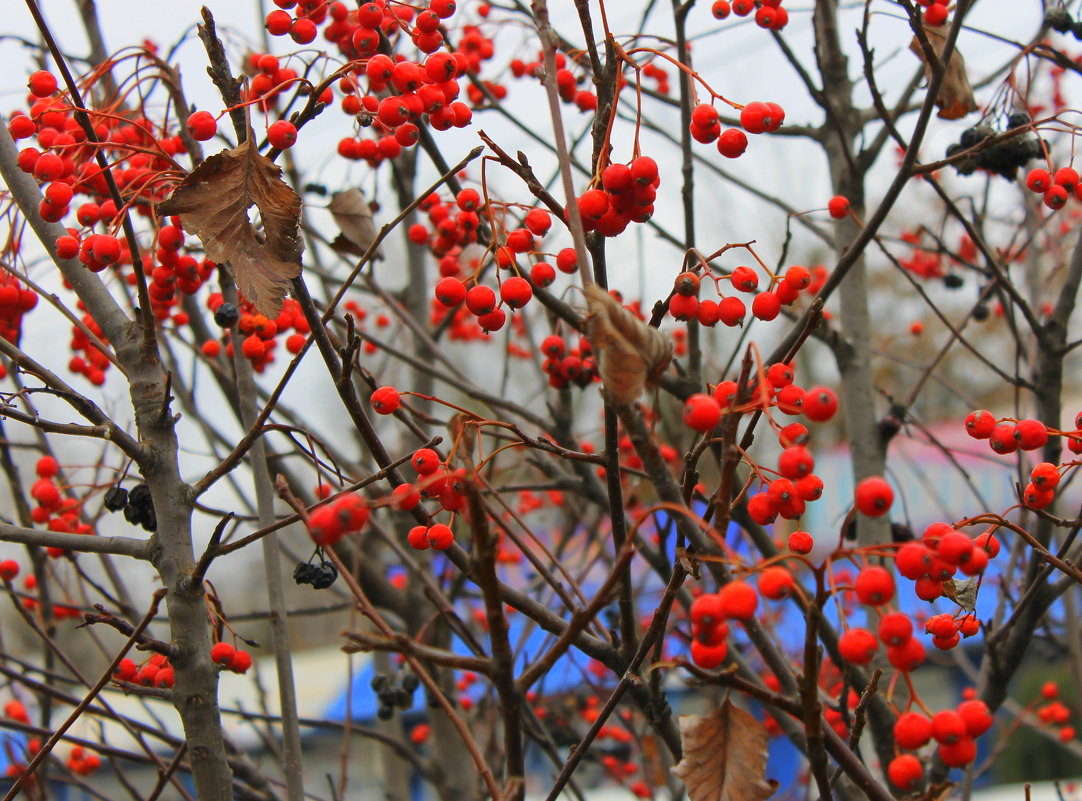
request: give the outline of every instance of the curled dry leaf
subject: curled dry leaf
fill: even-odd
[[[943,595],[951,599],[968,613],[975,613],[978,583],[978,579],[974,577],[961,581],[952,578],[944,582],[942,587]]]
[[[939,110],[938,117],[949,120],[958,119],[978,109],[964,65],[964,60],[956,46],[949,62],[935,102]],[[949,28],[945,25],[932,27],[925,24],[924,30],[929,42],[937,56],[941,57],[946,41]],[[931,80],[932,71],[925,58],[925,54],[918,39],[914,37],[909,48],[924,62],[926,79]]]
[[[361,190],[356,187],[334,194],[328,208],[341,232],[332,243],[333,248],[338,251],[359,257],[363,256],[377,237],[377,231],[374,223],[371,205]],[[378,260],[383,258],[382,252],[377,248],[372,258]]]
[[[586,335],[596,355],[598,368],[605,394],[612,404],[628,405],[637,400],[647,386],[655,383],[668,366],[672,356],[672,344],[668,337],[639,319],[603,289],[592,284],[584,290],[590,314],[586,322]]]
[[[209,258],[216,262],[228,265],[242,295],[253,304],[259,314],[277,317],[291,280],[300,275],[303,246],[299,228],[301,199],[281,178],[281,169],[257,151],[250,131],[246,141],[237,147],[209,157],[193,170],[158,208],[162,215],[179,215],[185,228],[200,239]],[[262,224],[261,232],[251,222],[248,211],[253,205],[258,209]]]
[[[690,801],[764,801],[774,793],[779,783],[765,778],[768,752],[768,735],[765,726],[746,711],[734,705],[727,697],[723,704],[710,716],[688,715],[679,717],[683,755],[681,761],[672,768],[672,773],[684,781]]]

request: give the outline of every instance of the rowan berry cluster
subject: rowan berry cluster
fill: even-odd
[[[252,664],[251,655],[245,650],[236,648],[231,644],[219,641],[211,647],[210,654],[211,660],[225,670],[240,674],[245,674]]]
[[[263,373],[275,360],[275,353],[279,345],[279,336],[286,335],[285,348],[292,354],[298,353],[304,345],[310,332],[310,326],[297,301],[291,298],[285,299],[278,316],[272,319],[256,313],[250,303],[244,302],[239,309],[234,305],[225,303],[221,293],[212,293],[207,300],[207,307],[214,315],[215,322],[222,328],[235,328],[234,332],[227,334],[222,340],[206,339],[200,348],[204,356],[214,359],[224,355],[232,360],[235,350],[234,342],[239,339],[243,356],[249,360],[257,373]]]
[[[121,660],[112,678],[115,682],[131,683],[147,687],[155,687],[161,689],[171,689],[175,683],[175,675],[174,670],[167,657],[161,654],[154,653],[143,664],[139,665],[133,660],[126,657]]]
[[[0,277],[0,337],[16,345],[20,342],[21,337],[23,316],[36,307],[39,298],[35,292],[21,285],[17,278],[9,273],[5,272]],[[0,366],[0,378],[6,377],[6,367]]]
[[[934,740],[938,757],[949,767],[962,767],[973,761],[977,754],[976,739],[989,730],[993,723],[993,716],[985,703],[977,698],[961,701],[955,709],[937,711],[930,719],[919,712],[906,712],[899,717],[894,726],[895,741],[899,748],[909,751],[918,751]],[[900,754],[887,766],[889,780],[900,789],[907,791],[916,788],[923,776],[923,766],[928,759],[912,754]]]
[[[1026,187],[1035,193],[1042,195],[1044,204],[1054,211],[1063,208],[1072,196],[1079,197],[1079,174],[1073,167],[1062,167],[1052,172],[1044,168],[1035,168],[1029,171],[1026,176]]]
[[[318,507],[310,513],[308,521],[309,534],[318,547],[330,547],[348,534],[360,532],[368,522],[370,511],[366,501],[357,493],[349,492],[339,496],[333,501]]]
[[[754,12],[754,20],[759,27],[769,30],[778,31],[782,30],[788,23],[788,13],[782,5],[782,0],[715,0],[711,8],[714,18],[720,20],[726,19],[732,13],[743,18]]]
[[[585,74],[578,77],[568,66],[567,60],[563,53],[556,53],[555,57],[556,75],[555,79],[558,95],[564,103],[573,104],[580,110],[586,112],[595,111],[597,107],[597,97],[592,91],[581,87],[586,78]],[[520,59],[513,59],[509,65],[513,76],[519,78],[529,76],[541,81],[544,75],[543,54],[539,53],[535,61],[525,62]],[[648,63],[642,69],[643,74],[664,82],[658,86],[658,91],[664,94],[668,93],[667,75],[663,70],[659,71],[655,65]]]
[[[803,294],[814,296],[822,286],[827,276],[826,268],[821,265],[809,269],[801,265],[792,265],[781,275],[769,275],[770,286],[759,292],[759,275],[753,268],[745,266],[735,267],[729,277],[732,288],[738,293],[754,295],[751,305],[752,316],[763,321],[770,321],[777,318],[783,306],[790,306]],[[668,301],[669,314],[678,321],[697,320],[701,325],[712,327],[720,323],[730,327],[742,326],[747,314],[747,305],[738,295],[724,295],[720,289],[721,279],[711,276],[719,300],[699,299],[703,279],[694,271],[684,271],[675,278],[673,292]]]
[[[1057,738],[1062,742],[1069,742],[1075,739],[1077,733],[1075,727],[1069,724],[1071,717],[1071,709],[1058,699],[1059,689],[1055,682],[1049,681],[1044,684],[1041,689],[1041,698],[1048,703],[1037,705],[1035,710],[1038,721],[1043,725],[1057,727]]]

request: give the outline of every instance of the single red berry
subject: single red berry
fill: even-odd
[[[1043,202],[1048,209],[1059,210],[1065,206],[1069,197],[1069,194],[1066,188],[1057,184],[1050,187],[1043,195]]]
[[[765,291],[756,295],[752,303],[752,314],[757,318],[764,321],[770,321],[776,318],[780,312],[781,308],[781,301],[778,295],[773,292]]]
[[[532,288],[527,280],[518,276],[514,276],[503,281],[500,288],[500,293],[503,303],[514,309],[522,308],[529,302],[533,295]]]
[[[926,655],[924,646],[919,638],[914,637],[899,646],[892,646],[887,648],[887,657],[892,666],[904,673],[911,672],[924,663]]]
[[[225,666],[229,665],[233,660],[235,653],[235,649],[231,644],[224,642],[217,642],[210,650],[211,659],[216,663]]]
[[[747,583],[734,580],[721,587],[718,593],[720,606],[725,617],[746,620],[753,616],[758,605],[758,593]]]
[[[839,652],[844,659],[855,664],[866,664],[871,661],[878,647],[878,642],[875,636],[867,629],[859,628],[851,628],[839,638],[838,645]]]
[[[438,454],[433,450],[429,448],[422,448],[415,451],[411,459],[411,465],[416,473],[420,476],[428,476],[433,474],[439,469],[440,461]]]
[[[43,98],[48,97],[56,93],[58,86],[56,78],[49,72],[45,70],[40,70],[31,74],[28,83],[28,87],[32,95],[39,98]]]
[[[708,670],[716,669],[722,665],[727,657],[728,645],[724,640],[718,644],[714,645],[705,644],[694,638],[691,643],[690,651],[691,659],[698,667]]]
[[[466,294],[466,305],[470,312],[479,317],[486,315],[495,310],[497,305],[496,295],[492,288],[485,285],[476,285],[470,288]]]
[[[993,724],[993,717],[986,703],[978,699],[970,699],[962,702],[957,708],[958,713],[965,723],[967,733],[969,737],[976,738],[988,731]]]
[[[1048,170],[1041,168],[1035,168],[1030,170],[1026,177],[1026,185],[1031,191],[1042,194],[1048,190],[1052,184],[1052,178]]]
[[[715,19],[722,20],[728,17],[731,11],[730,5],[728,0],[715,0],[712,6],[712,13]]]
[[[1019,420],[1015,428],[1014,436],[1021,450],[1030,451],[1042,448],[1048,442],[1048,433],[1047,428],[1040,420],[1029,419]]]
[[[759,576],[757,584],[760,593],[766,598],[773,600],[780,600],[790,595],[794,587],[794,579],[790,570],[781,566],[772,566],[763,570]]]
[[[814,469],[814,456],[805,448],[796,444],[783,450],[778,459],[778,469],[782,476],[795,481],[811,473]]]
[[[968,736],[965,721],[955,710],[941,710],[932,717],[932,735],[936,741],[942,744],[953,744]]]
[[[813,422],[825,422],[831,419],[837,411],[838,400],[834,392],[828,388],[819,386],[806,390],[803,411],[804,415]]]
[[[401,401],[400,395],[394,387],[388,386],[383,386],[374,391],[371,396],[371,405],[376,412],[383,415],[391,414],[399,408]]]
[[[1064,188],[1069,194],[1075,192],[1080,180],[1078,172],[1070,167],[1065,167],[1057,170],[1053,177],[1053,183]]]
[[[245,674],[252,664],[252,659],[250,654],[244,650],[237,650],[234,655],[228,667],[232,671],[239,674]]]
[[[878,629],[879,638],[888,646],[897,646],[903,644],[913,637],[913,625],[909,616],[901,612],[887,613],[881,618]]]
[[[217,132],[217,122],[214,116],[208,111],[196,111],[188,117],[186,124],[187,129],[193,138],[198,141],[206,141],[212,139]]]
[[[994,452],[1003,455],[1014,453],[1018,448],[1018,441],[1015,435],[1016,424],[1011,422],[1003,422],[996,425],[988,439],[989,445]]]
[[[855,579],[854,589],[860,602],[868,605],[879,606],[887,603],[893,598],[895,590],[893,575],[884,568],[879,566],[870,566],[860,571]]]
[[[702,393],[695,393],[689,397],[685,403],[683,415],[684,423],[694,430],[703,433],[712,430],[719,421],[721,416],[721,408],[717,401],[710,395]]]
[[[996,426],[996,419],[988,410],[974,410],[966,417],[965,424],[966,430],[969,435],[976,439],[986,439],[990,437]]]
[[[20,569],[19,564],[14,560],[5,560],[0,563],[0,580],[7,581],[12,581],[19,575]]]
[[[932,722],[922,714],[915,712],[909,712],[900,716],[894,725],[893,730],[896,743],[899,747],[909,750],[917,750],[929,742],[932,737]]]
[[[888,767],[888,777],[893,785],[904,791],[910,791],[916,789],[923,775],[923,765],[918,758],[910,754],[904,754],[893,758]]]
[[[789,550],[795,553],[802,554],[806,554],[810,552],[814,546],[814,541],[811,535],[805,531],[796,531],[789,535],[787,543]]]
[[[450,527],[445,524],[437,523],[432,526],[428,529],[427,536],[430,547],[435,550],[444,550],[450,547],[454,540],[453,532]]]
[[[950,767],[962,767],[972,762],[977,757],[977,747],[975,741],[969,737],[965,737],[952,744],[941,744],[938,750],[938,754],[944,763]]]
[[[883,477],[871,476],[860,481],[855,490],[855,505],[860,512],[870,517],[878,517],[889,511],[893,500],[893,491],[889,484]]]
[[[846,197],[840,195],[832,197],[828,203],[828,211],[831,217],[835,219],[840,219],[848,216],[850,209],[850,202]]]

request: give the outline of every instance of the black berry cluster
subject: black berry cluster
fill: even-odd
[[[376,715],[382,720],[388,720],[393,716],[395,709],[408,710],[413,706],[413,695],[419,684],[417,676],[411,673],[406,673],[397,684],[393,678],[383,674],[376,674],[371,681],[371,687],[377,694],[379,705]]]
[[[338,571],[334,564],[323,559],[322,553],[318,553],[321,561],[317,564],[310,562],[302,562],[297,565],[293,573],[294,581],[299,585],[310,584],[317,590],[329,588],[338,577]]]
[[[156,515],[150,490],[146,484],[141,483],[133,487],[130,491],[118,485],[109,488],[104,494],[103,503],[104,508],[112,513],[123,510],[126,521],[134,525],[139,525],[146,530],[152,532],[156,531],[157,526]]]
[[[1036,136],[1028,133],[997,142],[953,163],[955,170],[962,175],[970,175],[978,169],[983,169],[1012,181],[1016,179],[1018,170],[1025,167],[1031,159],[1040,158],[1044,152],[1041,140]],[[945,152],[948,158],[974,147],[999,133],[991,125],[981,123],[963,131],[959,141],[949,146]],[[1025,112],[1017,112],[1010,115],[1007,122],[1007,131],[1030,123],[1030,118]]]

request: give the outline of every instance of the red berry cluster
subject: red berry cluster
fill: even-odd
[[[733,580],[721,587],[717,593],[701,595],[693,601],[689,611],[692,628],[691,658],[697,666],[707,669],[716,668],[724,662],[728,651],[726,639],[729,633],[728,619],[747,620],[754,615],[758,605],[758,594],[752,586],[743,581]]]
[[[245,674],[252,664],[251,655],[246,650],[236,648],[231,644],[223,642],[217,642],[211,648],[210,653],[212,661],[227,670],[240,674]]]
[[[929,718],[918,712],[907,712],[899,716],[894,726],[895,741],[899,748],[909,751],[918,751],[932,741],[936,741],[938,757],[949,767],[962,767],[973,761],[977,754],[976,738],[988,731],[993,723],[993,717],[987,705],[978,699],[963,700],[955,709],[941,710]],[[923,764],[928,760],[913,754],[901,754],[893,759],[888,767],[888,776],[891,782],[900,789],[908,791],[916,788],[923,776]]]
[[[148,687],[156,687],[162,689],[169,689],[173,687],[175,682],[174,670],[167,657],[161,654],[153,654],[140,666],[129,658],[122,659],[112,677],[114,681],[132,683]]]
[[[38,297],[36,293],[29,289],[22,286],[18,280],[11,274],[4,272],[0,277],[0,337],[18,346],[21,336],[21,328],[23,316],[37,305]],[[0,367],[0,378],[6,377],[6,368]]]
[[[577,77],[568,67],[566,58],[563,53],[556,53],[555,58],[556,74],[555,79],[558,95],[563,102],[576,105],[582,112],[595,111],[597,107],[597,97],[592,91],[580,87],[585,80],[586,76]],[[510,62],[511,73],[517,78],[528,76],[535,77],[540,81],[544,74],[543,53],[539,53],[536,60],[527,63],[519,59],[515,59]],[[668,93],[667,78],[663,70],[660,77],[657,73],[658,68],[648,63],[643,69],[644,74],[659,80],[666,79],[664,89],[659,85],[659,91]]]
[[[728,158],[737,158],[745,152],[748,142],[746,134],[738,128],[721,129],[720,117],[717,111],[711,104],[698,104],[692,111],[690,127],[690,133],[696,141],[705,144],[716,142],[719,153]]]
[[[914,589],[918,598],[931,602],[944,594],[944,583],[952,579],[959,572],[966,576],[976,576],[982,573],[990,560],[999,554],[1000,544],[991,532],[985,532],[974,538],[970,538],[947,523],[938,522],[926,527],[921,539],[904,544],[895,555],[895,565],[902,576],[916,582]]]
[[[650,219],[654,211],[654,203],[660,182],[660,177],[657,163],[649,156],[635,157],[629,164],[612,163],[601,172],[601,188],[587,189],[576,201],[585,231],[596,231],[607,237],[620,235],[630,222],[643,223]]]
[[[1059,727],[1057,736],[1060,741],[1066,743],[1076,738],[1076,730],[1074,726],[1068,725],[1071,717],[1071,710],[1065,704],[1058,700],[1059,690],[1055,682],[1049,681],[1042,686],[1041,697],[1048,702],[1037,707],[1035,711],[1038,719],[1043,725]]]
[[[720,279],[713,279],[719,300],[700,299],[701,280],[695,271],[686,271],[678,275],[674,283],[674,291],[668,302],[669,314],[678,320],[697,320],[701,325],[712,327],[720,323],[730,327],[742,326],[747,314],[747,306],[738,295],[724,296],[720,290]],[[752,304],[752,313],[758,320],[769,321],[780,315],[781,307],[793,304],[803,292],[813,296],[818,292],[826,278],[826,268],[820,265],[809,269],[801,265],[792,265],[781,275],[771,277],[770,289],[755,294]],[[758,292],[759,276],[751,267],[739,266],[733,270],[729,278],[732,288],[738,292],[752,294]]]
[[[743,18],[755,11],[755,21],[758,26],[765,29],[778,31],[784,28],[788,22],[788,13],[782,6],[782,0],[720,0],[716,0],[712,5],[712,13],[715,19],[722,20],[727,18],[731,12]]]
[[[91,340],[82,327],[73,325],[70,346],[73,356],[69,361],[68,368],[71,372],[83,376],[94,386],[102,386],[111,364],[108,358]],[[84,314],[82,318],[83,326],[104,343],[108,342],[100,327],[90,314]]]
[[[319,507],[311,512],[308,522],[309,534],[318,547],[330,547],[345,535],[358,532],[363,529],[368,520],[370,513],[367,503],[360,495],[351,492],[342,494],[332,502]]]
[[[540,351],[544,357],[542,368],[548,377],[549,385],[557,389],[562,389],[573,383],[582,388],[591,384],[598,376],[596,361],[593,357],[592,347],[584,337],[579,338],[577,346],[572,348],[558,335],[554,334],[547,337],[541,342]]]
[[[292,330],[296,333],[288,335],[285,340],[286,350],[296,355],[305,344],[310,327],[296,299],[286,298],[278,315],[272,319],[256,313],[247,302],[243,304],[237,324],[237,331],[245,337],[241,341],[241,352],[252,364],[253,369],[258,373],[263,373],[266,368],[275,361],[275,352],[279,344],[278,337]],[[217,358],[223,351],[222,343],[217,340],[206,340],[201,347],[201,352],[209,358]],[[224,299],[221,293],[212,293],[207,299],[207,308],[214,313],[223,305]],[[230,359],[234,357],[234,344],[230,339],[223,350]]]
[[[1063,208],[1071,196],[1081,197],[1080,180],[1079,173],[1071,167],[1063,167],[1051,173],[1046,168],[1035,168],[1029,171],[1025,180],[1026,186],[1032,191],[1042,195],[1045,206],[1054,211]]]
[[[82,776],[91,776],[102,766],[102,760],[98,755],[92,752],[87,752],[82,746],[76,746],[71,749],[69,756],[65,763],[66,767],[74,774]]]
[[[342,138],[337,151],[343,158],[367,160],[372,165],[399,155],[403,149],[419,142],[421,124],[440,131],[468,125],[473,117],[468,105],[456,100],[461,91],[457,78],[480,70],[482,62],[494,56],[494,45],[477,26],[464,26],[458,45],[453,51],[441,50],[445,43],[443,28],[456,11],[454,0],[434,0],[420,12],[409,5],[372,0],[351,11],[344,2],[316,2],[288,3],[297,10],[294,17],[281,8],[267,15],[266,27],[273,36],[288,35],[301,45],[313,42],[322,24],[324,39],[335,44],[351,65],[340,73],[338,84],[343,112],[357,117],[360,125],[373,127],[375,138]],[[251,95],[265,104],[274,103],[284,87],[298,78],[295,71],[282,67],[272,54],[255,55],[249,64],[256,72],[251,85]],[[290,146],[296,138],[296,130],[287,121],[278,121],[267,131],[274,147]],[[396,50],[406,35],[425,58],[411,59],[379,52],[382,37]],[[475,105],[484,101],[484,92],[471,84],[468,88]],[[333,91],[328,86],[319,101],[333,102]],[[504,88],[493,84],[487,88],[499,97]],[[362,77],[367,83],[367,93],[361,90]]]

